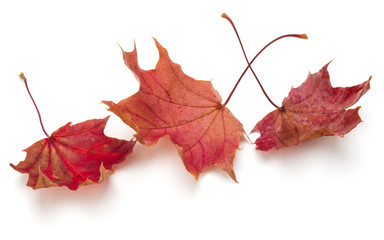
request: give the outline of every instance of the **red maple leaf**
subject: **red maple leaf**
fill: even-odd
[[[327,70],[328,63],[318,72],[314,74],[309,74],[308,79],[297,88],[292,88],[288,96],[283,101],[282,107],[275,110],[264,117],[261,121],[257,123],[252,132],[260,132],[261,136],[256,141],[257,149],[265,151],[272,149],[278,149],[295,145],[308,140],[324,136],[334,135],[343,136],[349,132],[361,122],[358,112],[359,108],[345,110],[357,102],[370,88],[370,79],[358,85],[350,87],[342,87],[332,88],[330,81],[329,74]]]
[[[339,88],[332,88],[327,69],[328,64],[323,67],[318,73],[310,74],[307,79],[300,87],[291,89],[288,97],[284,99],[282,108],[278,106],[270,99],[252,68],[251,65],[258,56],[270,45],[280,39],[288,37],[295,37],[303,39],[307,39],[307,34],[290,34],[284,35],[275,39],[269,43],[250,61],[247,57],[239,35],[233,22],[227,14],[223,13],[222,17],[229,21],[235,32],[248,65],[238,81],[237,85],[245,73],[250,68],[263,93],[271,104],[277,109],[264,117],[261,121],[257,123],[252,132],[260,132],[261,136],[256,141],[257,149],[265,151],[287,147],[315,138],[328,135],[336,135],[343,136],[353,129],[361,120],[358,114],[359,106],[355,109],[345,110],[354,104],[368,91],[370,87],[369,83],[371,78],[362,84],[351,87]]]
[[[14,169],[20,172],[29,174],[27,185],[34,189],[43,188],[54,186],[67,186],[70,190],[75,190],[81,185],[103,182],[104,178],[112,173],[114,165],[118,164],[124,161],[127,155],[131,153],[136,141],[126,141],[108,137],[104,135],[104,129],[109,117],[102,119],[96,119],[90,120],[73,125],[69,122],[49,136],[44,128],[39,110],[29,90],[26,78],[22,72],[19,77],[24,81],[26,88],[37,111],[42,129],[47,138],[41,140],[24,150],[27,154],[26,159],[15,166],[16,165],[10,164]]]
[[[209,81],[198,81],[184,74],[180,66],[171,61],[166,50],[154,39],[159,52],[159,59],[155,69],[147,71],[141,69],[138,64],[136,46],[132,52],[122,52],[125,63],[140,83],[140,88],[138,92],[116,104],[110,101],[103,101],[109,108],[113,112],[138,133],[134,136],[144,145],[154,145],[162,136],[168,136],[177,147],[187,170],[197,178],[200,174],[213,166],[217,166],[227,172],[232,179],[237,181],[233,170],[233,159],[239,144],[239,139],[244,133],[242,125],[221,102],[221,97]]]
[[[103,132],[106,124],[109,117],[102,119],[95,119],[72,125],[68,123],[54,132],[50,137],[41,140],[24,150],[27,154],[26,159],[15,166],[11,164],[14,169],[22,173],[28,173],[29,177],[27,185],[35,189],[56,186],[67,186],[70,190],[75,190],[81,185],[95,183],[100,183],[104,178],[112,173],[113,166],[124,161],[127,155],[131,153],[136,141],[128,141],[112,138],[105,136]]]

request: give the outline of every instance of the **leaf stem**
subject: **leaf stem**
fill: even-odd
[[[290,37],[294,37],[304,39],[308,39],[307,35],[305,34],[289,34],[281,36],[268,43],[265,47],[261,49],[257,55],[249,62],[249,61],[246,55],[242,42],[235,26],[233,22],[229,17],[227,14],[223,13],[221,16],[229,21],[229,22],[232,26],[235,32],[241,47],[243,53],[248,65],[239,78],[234,87],[232,91],[223,105],[226,106],[227,102],[228,103],[237,87],[243,77],[248,69],[250,68],[252,73],[257,81],[263,93],[268,100],[275,108],[279,109],[280,107],[273,102],[268,95],[262,85],[254,71],[251,66],[251,65],[258,56],[268,47],[274,42],[283,38]]]
[[[46,131],[43,124],[42,120],[41,115],[37,106],[32,96],[28,87],[27,80],[27,79],[22,71],[19,75],[19,76],[24,82],[28,93],[37,111],[40,123],[40,124],[45,135],[49,138],[51,137],[49,135]]]

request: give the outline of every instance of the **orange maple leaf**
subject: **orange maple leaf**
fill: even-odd
[[[184,74],[180,66],[170,60],[167,50],[154,39],[159,53],[159,59],[155,69],[146,71],[141,69],[138,64],[136,46],[132,52],[123,52],[124,63],[133,73],[140,83],[140,88],[138,92],[116,104],[110,101],[102,101],[109,106],[109,110],[113,112],[137,132],[135,136],[139,142],[145,145],[154,145],[162,136],[169,136],[170,140],[176,145],[186,168],[197,179],[201,173],[214,166],[218,167],[227,172],[233,180],[237,182],[233,167],[233,158],[238,147],[240,138],[244,133],[243,126],[221,102],[222,100],[219,94],[213,87],[210,81],[198,81]]]

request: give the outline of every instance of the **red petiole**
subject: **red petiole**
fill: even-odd
[[[268,43],[264,48],[263,47],[249,63],[249,61],[246,55],[243,45],[236,28],[233,22],[229,17],[227,14],[223,13],[221,16],[229,21],[229,22],[232,26],[235,32],[246,60],[248,65],[239,78],[230,94],[227,99],[224,103],[223,105],[224,107],[228,103],[237,87],[243,77],[249,68],[250,68],[252,73],[257,81],[263,93],[268,100],[272,105],[278,109],[280,109],[280,107],[273,102],[269,97],[251,66],[251,65],[258,56],[268,47],[273,43],[283,38],[290,37],[294,37],[304,39],[308,39],[307,35],[305,34],[289,34],[281,36]]]
[[[43,125],[41,115],[37,106],[32,96],[28,87],[27,80],[23,72],[22,71],[19,75],[19,76],[24,82],[28,93],[37,111],[40,123],[40,124],[45,135],[49,138],[50,138],[49,134],[46,131]]]

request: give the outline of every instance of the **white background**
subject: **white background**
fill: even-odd
[[[383,8],[380,1],[187,1],[61,1],[14,1],[0,1],[0,83],[1,111],[0,220],[1,235],[21,239],[238,239],[384,239],[384,176],[383,141],[384,49]],[[239,184],[234,183],[223,171],[215,170],[204,173],[197,182],[185,169],[175,147],[164,138],[156,146],[149,148],[137,144],[132,155],[102,184],[83,187],[76,191],[71,191],[66,188],[53,188],[34,191],[25,186],[28,177],[15,171],[8,165],[25,159],[25,154],[22,150],[45,137],[41,130],[35,110],[18,75],[23,70],[29,81],[30,89],[41,111],[46,129],[50,133],[68,122],[78,123],[93,118],[103,118],[110,114],[100,102],[104,100],[119,101],[138,91],[138,84],[129,70],[124,65],[118,43],[127,51],[132,51],[134,39],[138,49],[140,65],[145,69],[154,68],[158,56],[152,37],[156,37],[169,52],[171,59],[182,66],[185,73],[197,79],[212,80],[214,87],[226,98],[246,65],[236,38],[229,23],[219,16],[225,11],[234,21],[242,38],[247,54],[251,58],[270,40],[287,33],[307,33],[310,40],[286,39],[274,44],[252,65],[275,103],[280,104],[292,86],[297,87],[305,80],[309,71],[314,72],[333,59],[329,69],[333,86],[351,86],[365,81],[372,74],[371,90],[356,104],[362,106],[360,113],[363,122],[345,137],[326,137],[307,142],[291,148],[269,152],[256,151],[254,145],[243,139],[233,161]],[[248,133],[263,116],[274,109],[265,99],[252,76],[248,72],[227,106],[243,124]],[[132,137],[133,131],[112,115],[106,129],[106,135],[127,139]],[[258,134],[253,134],[249,137],[254,141]]]

